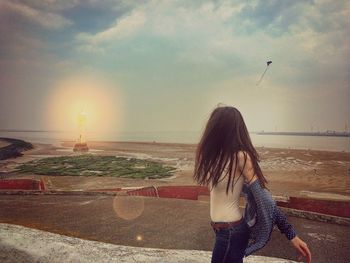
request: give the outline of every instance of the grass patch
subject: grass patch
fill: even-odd
[[[19,166],[17,171],[23,173],[32,173],[40,175],[50,175],[61,176],[68,175],[73,176],[77,175],[92,176],[105,176],[129,178],[150,179],[162,178],[171,176],[176,168],[171,166],[168,166],[162,163],[154,161],[112,156],[100,156],[88,154],[83,154],[85,155],[71,156],[51,157],[29,162]]]

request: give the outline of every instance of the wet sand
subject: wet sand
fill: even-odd
[[[325,199],[335,199],[350,200],[350,153],[306,150],[266,148],[257,148],[261,158],[260,164],[264,174],[269,182],[268,186],[273,195],[302,196],[310,196]],[[196,145],[190,144],[127,142],[89,142],[90,153],[100,155],[108,155],[129,156],[157,160],[175,166],[177,170],[172,177],[163,179],[138,180],[134,179],[102,177],[68,176],[46,176],[22,174],[10,174],[9,177],[20,177],[43,178],[50,189],[54,189],[71,190],[69,189],[80,190],[110,188],[133,186],[164,185],[191,185],[195,184],[192,179],[194,160]],[[45,144],[35,144],[33,149],[25,152],[23,157],[5,160],[0,162],[0,171],[10,172],[14,170],[17,165],[32,160],[51,156],[74,155],[72,149],[74,142],[64,142],[60,148]]]

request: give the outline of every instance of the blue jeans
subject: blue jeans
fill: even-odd
[[[245,250],[248,244],[249,234],[249,228],[244,219],[240,224],[226,229],[214,230],[216,237],[215,243],[212,255],[211,263],[242,263],[244,255]]]

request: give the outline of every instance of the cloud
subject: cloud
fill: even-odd
[[[177,60],[198,61],[208,60],[214,63],[219,62],[214,53],[223,53],[224,50],[228,52],[232,49],[232,37],[231,26],[222,26],[234,13],[239,11],[240,5],[231,6],[227,2],[217,8],[213,3],[206,3],[194,6],[184,6],[182,2],[156,1],[151,1],[143,5],[138,6],[117,19],[112,25],[95,34],[85,33],[81,33],[77,34],[76,39],[79,44],[78,49],[95,54],[115,50],[126,41],[131,43],[130,52],[147,52],[157,47],[158,53],[163,55],[162,50],[166,49],[174,55],[178,55]],[[164,44],[158,48],[157,42]],[[200,57],[196,55],[200,53]]]
[[[96,34],[81,33],[77,35],[77,39],[92,44],[98,44],[105,43],[112,40],[113,41],[129,37],[134,34],[145,24],[146,18],[145,14],[141,11],[132,11],[131,13],[124,16],[118,19],[115,24],[108,28]]]
[[[49,12],[44,12],[38,9],[33,8],[27,5],[14,2],[6,1],[0,3],[0,14],[4,16],[10,16],[15,15],[23,17],[27,20],[33,23],[41,26],[47,29],[61,29],[68,26],[72,25],[72,21],[71,21],[60,15],[55,13]]]
[[[92,52],[104,50],[117,50],[123,40],[128,41],[132,45],[139,40],[149,39],[143,45],[143,49],[149,51],[151,43],[162,42],[164,48],[170,47],[181,61],[185,60],[202,62],[207,59],[209,63],[228,61],[227,59],[239,58],[241,62],[258,58],[265,52],[265,56],[278,55],[276,51],[288,50],[292,53],[301,54],[309,59],[323,60],[315,53],[325,50],[329,56],[338,52],[333,48],[341,46],[346,55],[346,48],[350,34],[343,34],[349,31],[348,23],[349,6],[336,4],[333,8],[328,8],[330,1],[282,1],[270,0],[268,1],[258,1],[253,4],[249,2],[227,1],[218,3],[208,2],[203,2],[191,5],[180,1],[151,1],[136,7],[121,17],[117,18],[114,24],[94,34],[81,33],[76,36],[81,49]],[[315,21],[325,21],[329,25],[321,31]]]
[[[299,22],[300,19],[303,15],[303,8],[308,5],[311,1],[290,1],[268,0],[260,1],[253,3],[246,3],[239,14],[239,19],[245,21],[247,26],[245,29],[248,32],[253,33],[256,31],[262,30],[273,35],[279,35],[285,33],[289,31],[290,27]]]
[[[78,5],[82,1],[78,0],[20,0],[16,2],[32,7],[36,9],[54,12],[60,11],[72,8]],[[88,2],[87,0],[84,2]]]
[[[111,74],[129,96],[128,105],[131,117],[135,116],[135,127],[143,129],[137,117],[141,108],[154,116],[154,120],[163,116],[154,113],[161,107],[171,116],[183,116],[179,112],[196,108],[198,114],[202,114],[207,107],[227,98],[229,103],[237,104],[250,114],[253,123],[255,118],[256,108],[262,109],[261,114],[272,114],[284,107],[276,118],[282,118],[296,106],[301,113],[307,105],[318,104],[314,108],[321,112],[325,102],[330,106],[346,109],[349,91],[350,71],[350,19],[350,2],[325,0],[303,1],[237,1],[159,1],[79,0],[62,1],[48,0],[2,2],[0,14],[0,71],[9,73],[5,79],[17,78],[26,85],[24,75],[44,76],[48,74],[38,74],[44,67],[53,72],[70,72],[82,67]],[[263,71],[267,59],[273,62],[260,88],[254,85]],[[169,101],[174,102],[174,106],[164,104]],[[184,104],[181,110],[175,108],[180,104]],[[38,81],[33,77],[33,88]],[[189,119],[188,123],[195,123],[194,119]],[[340,118],[348,118],[343,113]],[[145,117],[144,124],[149,121]]]

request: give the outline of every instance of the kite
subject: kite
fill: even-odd
[[[267,70],[270,65],[271,63],[272,65],[272,61],[267,61],[266,63],[266,67],[261,77],[257,83],[256,85],[258,86],[261,82],[264,76],[267,71]]]

